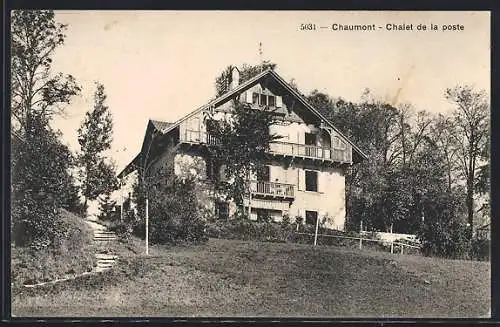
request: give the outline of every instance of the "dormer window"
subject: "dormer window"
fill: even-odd
[[[276,107],[276,97],[273,95],[269,95],[261,94],[254,92],[252,94],[252,104],[262,106]]]

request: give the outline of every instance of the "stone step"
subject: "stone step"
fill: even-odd
[[[101,235],[99,236],[95,236],[92,238],[97,239],[105,239],[110,238],[115,239],[118,237],[114,235]]]
[[[98,267],[99,265],[101,266],[105,266],[109,265],[111,266],[115,264],[117,262],[115,261],[98,261],[97,263]]]
[[[112,263],[108,263],[98,262],[97,265],[97,267],[112,267],[115,265]]]
[[[102,253],[98,253],[94,256],[99,260],[113,259],[117,259],[118,257],[114,255]]]

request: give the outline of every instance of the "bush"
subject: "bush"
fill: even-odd
[[[484,261],[488,261],[490,258],[491,245],[491,241],[486,239],[473,239],[471,243],[470,256],[471,259],[479,260]]]
[[[53,280],[68,274],[77,274],[92,270],[95,258],[94,259],[95,252],[93,242],[93,234],[92,230],[81,217],[75,215],[61,208],[55,220],[58,230],[58,236],[53,239],[52,246],[42,248],[13,246],[12,251],[11,279],[15,285],[28,284]]]
[[[271,222],[257,222],[246,219],[238,220],[232,219],[224,221],[221,220],[209,223],[206,232],[207,236],[217,238],[233,239],[259,241],[274,242],[286,242],[291,241],[295,233],[295,225],[286,225],[281,223]]]
[[[152,243],[170,244],[185,243],[201,243],[206,241],[205,232],[206,222],[202,214],[202,206],[199,200],[199,191],[196,187],[196,181],[192,179],[183,179],[173,176],[167,180],[167,185],[160,185],[156,188],[152,188],[149,197],[150,201],[149,216],[149,238]],[[144,227],[144,220],[139,223]],[[135,230],[139,229],[138,225]]]

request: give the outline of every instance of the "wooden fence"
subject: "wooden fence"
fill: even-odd
[[[372,239],[360,237],[353,237],[336,235],[324,234],[317,234],[318,235],[317,236],[324,237],[328,237],[344,239],[350,239],[359,241],[359,249],[361,250],[363,247],[363,242],[373,242],[380,243],[383,245],[389,243],[391,248],[391,253],[394,253],[394,247],[395,245],[400,247],[400,253],[404,255],[404,248],[406,247],[411,248],[420,249],[420,247],[399,242],[390,241],[390,242],[382,240]],[[303,235],[315,237],[316,235],[316,234],[312,233],[306,233],[296,232],[297,235]]]

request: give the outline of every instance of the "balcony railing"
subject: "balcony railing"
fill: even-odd
[[[286,198],[294,198],[294,185],[292,184],[279,183],[275,182],[259,181],[250,181],[250,193],[255,194],[266,196],[270,196]]]
[[[352,156],[350,148],[342,149],[332,148],[286,142],[272,142],[270,145],[270,153],[288,156],[292,156],[309,158],[326,160],[340,162],[352,162]],[[203,131],[185,129],[187,130],[182,131],[180,137],[180,143],[186,143],[203,144],[214,145],[219,144],[218,140],[213,136]]]
[[[317,159],[329,160],[343,162],[351,162],[351,152],[347,149],[340,149],[310,145],[301,144],[285,142],[274,142],[270,144],[270,152],[282,155],[296,156],[301,157],[305,157]]]
[[[181,131],[180,140],[183,143],[200,143],[212,145],[215,145],[219,143],[215,137],[203,131],[197,130],[191,130],[187,129],[182,132]]]

